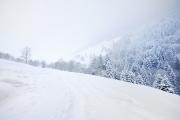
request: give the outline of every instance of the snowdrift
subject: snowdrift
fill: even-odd
[[[147,87],[119,81],[105,78],[77,73],[73,73],[62,71],[58,71],[50,69],[44,69],[23,64],[4,60],[0,60],[0,120],[180,120],[180,96],[168,93],[155,89]]]

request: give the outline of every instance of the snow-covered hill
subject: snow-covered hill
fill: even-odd
[[[88,75],[83,74],[52,70],[53,69],[45,69],[34,67],[27,65],[19,63],[12,62],[4,60],[0,60],[0,120],[179,120],[180,116],[180,96],[175,95],[151,88],[110,79]]]
[[[96,57],[94,56],[105,55],[109,50],[110,49],[111,49],[116,41],[120,40],[120,37],[116,37],[118,38],[115,38],[111,40],[109,40],[103,41],[94,45],[88,47],[81,50],[74,54],[76,55],[72,56],[73,57],[69,59],[72,59],[74,61],[79,62],[83,64],[89,64],[92,58]]]

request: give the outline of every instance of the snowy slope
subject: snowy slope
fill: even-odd
[[[99,43],[89,47],[85,48],[84,49],[79,51],[80,52],[74,53],[76,54],[69,59],[71,59],[78,62],[86,64],[89,64],[90,61],[93,57],[101,55],[105,55],[108,51],[108,50],[112,48],[114,43],[119,40],[120,40],[120,37],[117,37],[117,38],[110,40],[103,41]]]
[[[19,63],[12,62],[4,60],[0,60],[0,120],[180,120],[180,96],[175,95],[163,92],[155,89],[123,82],[100,77],[76,73],[72,73],[68,72],[37,68],[23,64]]]

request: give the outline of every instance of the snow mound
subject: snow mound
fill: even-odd
[[[19,63],[12,62],[4,60],[0,60],[0,120],[179,120],[180,116],[180,96],[175,95],[151,88],[147,87],[105,78],[88,75],[77,73],[73,73],[48,69],[43,69]]]

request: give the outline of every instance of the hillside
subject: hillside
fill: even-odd
[[[116,37],[118,38],[115,38],[111,40],[106,40],[95,44],[80,50],[72,56],[73,57],[69,59],[76,61],[77,62],[78,62],[82,63],[86,65],[87,65],[91,62],[92,58],[96,57],[100,55],[106,55],[109,50],[112,49],[113,45],[118,41],[119,41],[121,37]]]
[[[44,69],[23,64],[19,63],[12,62],[4,60],[0,60],[0,120],[88,120],[86,119],[93,120],[150,120],[179,120],[180,116],[179,114],[180,112],[180,96],[168,93],[155,89],[147,87],[105,78],[77,73],[73,73],[48,69]]]

